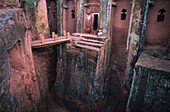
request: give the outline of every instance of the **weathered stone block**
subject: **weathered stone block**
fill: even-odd
[[[170,96],[169,98],[170,92],[170,61],[157,58],[150,55],[145,52],[143,52],[140,57],[137,63],[136,62],[135,73],[133,77],[133,80],[130,94],[127,107],[127,112],[166,112],[170,111]]]
[[[106,42],[103,47],[102,47],[98,50],[90,49],[89,45],[89,49],[85,48],[79,48],[72,46],[67,48],[61,49],[60,47],[60,52],[58,53],[57,62],[57,73],[55,85],[53,89],[52,90],[53,97],[55,98],[57,102],[67,105],[72,110],[77,112],[81,111],[82,112],[99,111],[103,111],[105,110],[106,100],[105,89],[106,91],[106,77],[107,63],[107,52],[108,54],[107,47],[108,41],[106,41]]]

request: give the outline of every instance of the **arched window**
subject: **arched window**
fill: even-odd
[[[122,9],[121,12],[122,12],[121,16],[121,20],[126,20],[126,11],[127,13],[126,9]]]
[[[157,12],[159,13],[157,17],[157,22],[163,22],[165,18],[165,14],[163,14],[167,11],[165,9],[161,9]]]
[[[75,18],[75,11],[74,10],[70,11],[73,12],[71,14],[72,18]]]

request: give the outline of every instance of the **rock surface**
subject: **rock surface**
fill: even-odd
[[[135,111],[142,112],[155,112],[157,111],[166,112],[170,111],[170,103],[169,105],[170,100],[169,96],[170,92],[170,69],[167,69],[170,67],[169,64],[169,60],[165,60],[153,57],[154,56],[149,55],[145,52],[143,52],[140,57],[135,67],[135,73],[134,73],[132,85],[127,106],[127,112],[137,112]]]
[[[29,112],[33,111],[35,112],[39,111],[46,112],[46,106],[45,102],[41,102],[43,99],[40,90],[41,85],[39,85],[35,72],[33,61],[31,46],[31,41],[32,33],[29,29],[28,23],[29,19],[27,18],[26,14],[22,9],[18,8],[14,8],[12,9],[0,10],[0,49],[1,53],[0,58],[0,111],[2,112],[6,111],[7,112],[24,112],[28,111]]]
[[[52,89],[52,95],[56,100],[59,104],[64,104],[68,107],[73,111],[77,112],[82,111],[80,112],[99,111],[104,111],[106,102],[106,68],[107,70],[106,65],[107,51],[106,47],[100,48],[102,49],[98,51],[85,49],[82,48],[70,47],[62,46],[58,49],[57,58],[57,69],[56,73],[57,73],[54,87]]]

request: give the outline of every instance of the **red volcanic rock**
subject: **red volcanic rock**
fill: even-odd
[[[44,103],[40,102],[46,99],[44,98],[42,94],[46,95],[45,94],[40,92],[41,84],[40,86],[36,76],[33,63],[33,60],[31,48],[31,40],[32,34],[28,27],[29,19],[26,19],[26,14],[21,10],[23,9],[13,8],[15,9],[1,10],[0,11],[0,49],[1,53],[0,58],[0,98],[0,110],[1,112],[5,111],[9,111],[26,112],[32,112],[30,111],[38,112],[36,111],[46,112],[46,105],[44,101]]]
[[[170,80],[169,76],[170,72],[170,60],[165,60],[158,57],[156,57],[153,55],[151,54],[159,53],[161,52],[157,52],[162,49],[157,49],[153,48],[155,49],[144,50],[140,56],[135,66],[135,70],[134,72],[132,85],[129,97],[127,106],[127,110],[130,112],[134,112],[138,111],[145,112],[152,112],[156,111],[167,112],[170,110],[170,103],[169,105],[170,100],[169,96],[170,84]]]
[[[106,77],[107,63],[107,56],[108,52],[107,49],[108,45],[108,41],[107,38],[104,42],[91,39],[90,42],[86,41],[90,39],[85,39],[81,41],[85,42],[81,44],[79,40],[74,40],[78,43],[74,46],[68,46],[67,48],[63,45],[57,48],[57,52],[56,71],[56,78],[54,87],[52,89],[52,95],[56,102],[61,103],[59,104],[64,104],[72,110],[76,112],[84,112],[97,111],[101,110],[104,111],[105,109],[106,101],[105,92],[106,88],[105,84],[106,84],[105,80],[107,76]],[[97,48],[95,42],[98,42],[98,44],[103,46],[97,46]]]

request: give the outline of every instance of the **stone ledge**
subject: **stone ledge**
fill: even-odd
[[[84,45],[76,44],[75,47],[79,47],[79,48],[91,50],[98,51],[100,50],[100,48],[92,47],[93,46]]]
[[[170,60],[166,60],[155,57],[152,56],[148,54],[144,51],[140,56],[136,64],[136,66],[140,66],[144,67],[158,70],[163,71],[170,72]]]

